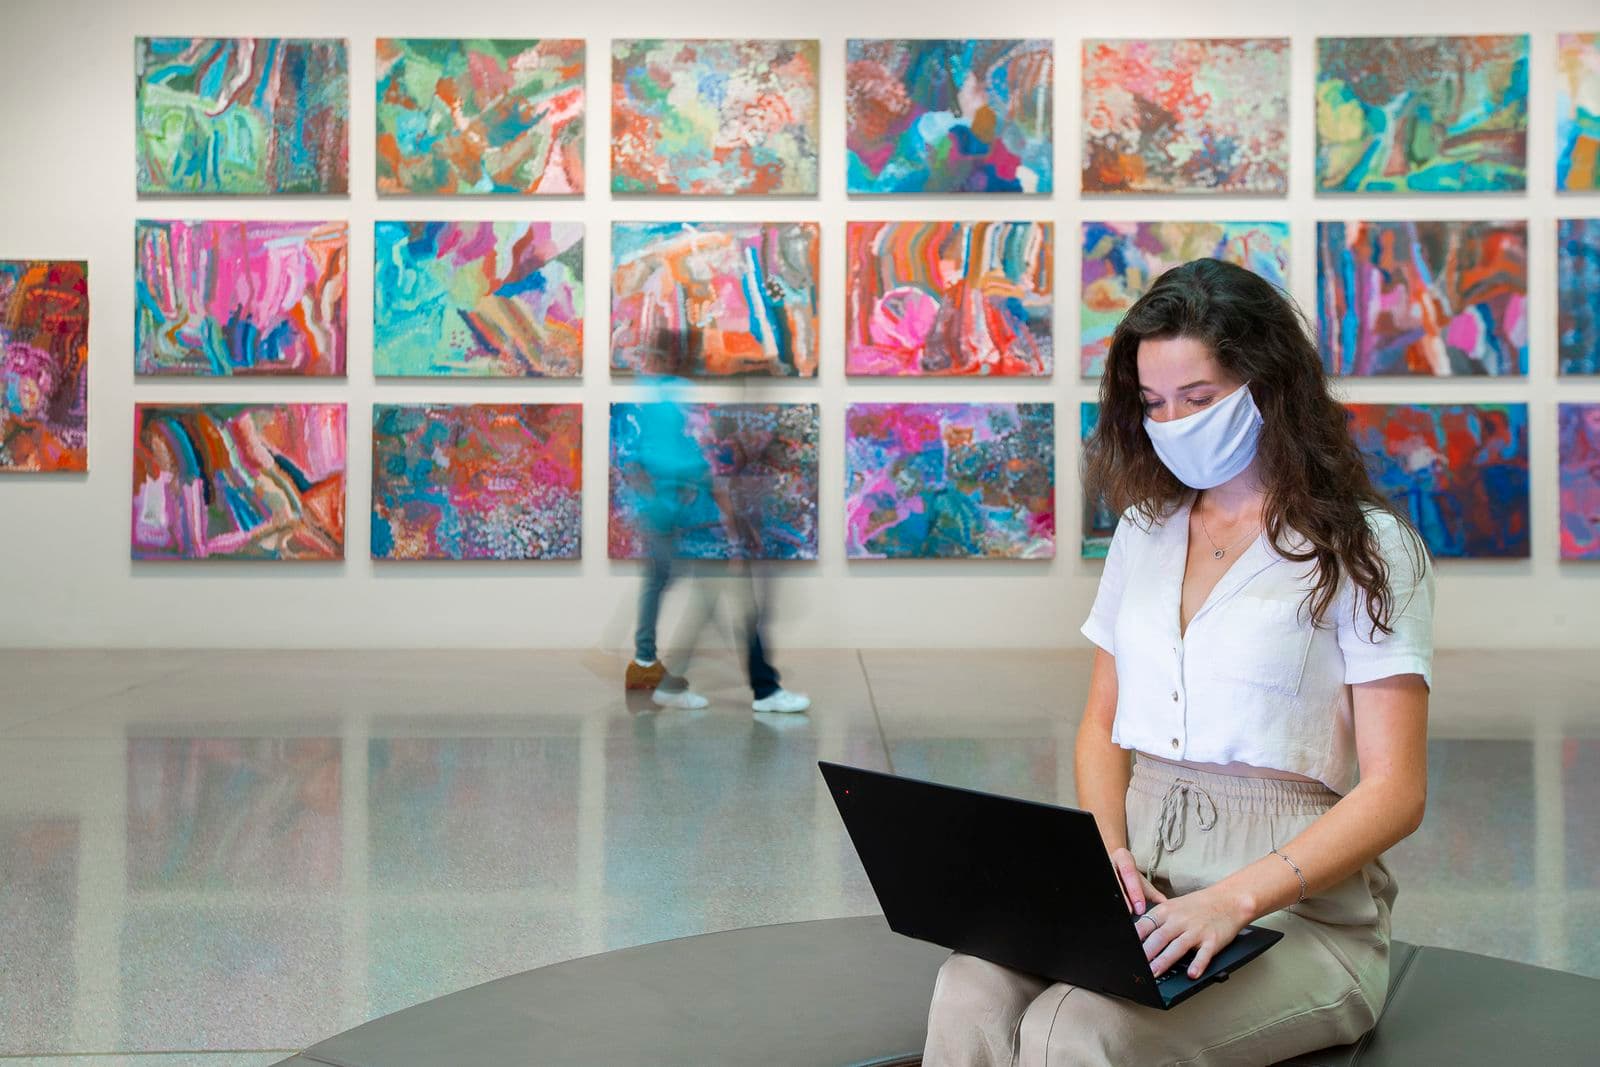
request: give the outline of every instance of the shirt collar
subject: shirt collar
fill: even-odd
[[[1165,587],[1163,611],[1175,631],[1182,632],[1181,613],[1182,586],[1187,564],[1189,522],[1197,494],[1191,493],[1153,533],[1158,540],[1161,569]],[[1261,531],[1248,545],[1243,547],[1189,623],[1189,631],[1212,610],[1231,598],[1260,573],[1282,560]]]

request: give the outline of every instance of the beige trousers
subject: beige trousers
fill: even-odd
[[[1168,1012],[1018,972],[965,955],[953,955],[938,973],[930,1013],[924,1066],[1060,1067],[1181,1065],[1266,1065],[1303,1053],[1357,1039],[1374,1025],[1387,991],[1390,914],[1396,887],[1381,858],[1335,887],[1255,924],[1283,931],[1284,939],[1222,983],[1208,987]],[[1156,886],[1169,895],[1188,893],[1216,882],[1290,840],[1335,803],[1339,796],[1319,784],[1215,775],[1144,760],[1136,762],[1126,798],[1130,850]]]

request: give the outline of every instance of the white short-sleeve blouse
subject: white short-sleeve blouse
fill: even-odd
[[[1346,576],[1323,625],[1312,625],[1304,601],[1314,582],[1313,564],[1285,560],[1262,535],[1237,558],[1180,636],[1180,599],[1187,558],[1191,500],[1163,521],[1147,527],[1131,513],[1122,518],[1110,547],[1097,597],[1082,633],[1117,659],[1118,703],[1111,737],[1121,747],[1187,761],[1222,764],[1233,762],[1308,776],[1343,794],[1355,785],[1357,770],[1350,685],[1402,674],[1420,674],[1431,687],[1434,580],[1430,562],[1392,515],[1374,510],[1369,516],[1388,567],[1393,599],[1391,634],[1373,633],[1363,597]]]

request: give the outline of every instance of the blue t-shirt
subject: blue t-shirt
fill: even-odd
[[[710,467],[699,444],[690,433],[685,410],[683,379],[668,376],[646,378],[650,393],[649,401],[638,406],[640,434],[639,448],[640,462],[651,483],[644,506],[644,517],[656,527],[669,529],[681,524],[683,516],[698,494],[710,488]]]

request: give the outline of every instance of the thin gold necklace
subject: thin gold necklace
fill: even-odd
[[[1243,537],[1226,547],[1219,546],[1210,533],[1202,512],[1196,509],[1196,515],[1200,519],[1204,533],[1213,546],[1213,559],[1222,560],[1228,553],[1242,544],[1256,533],[1254,527]]]

